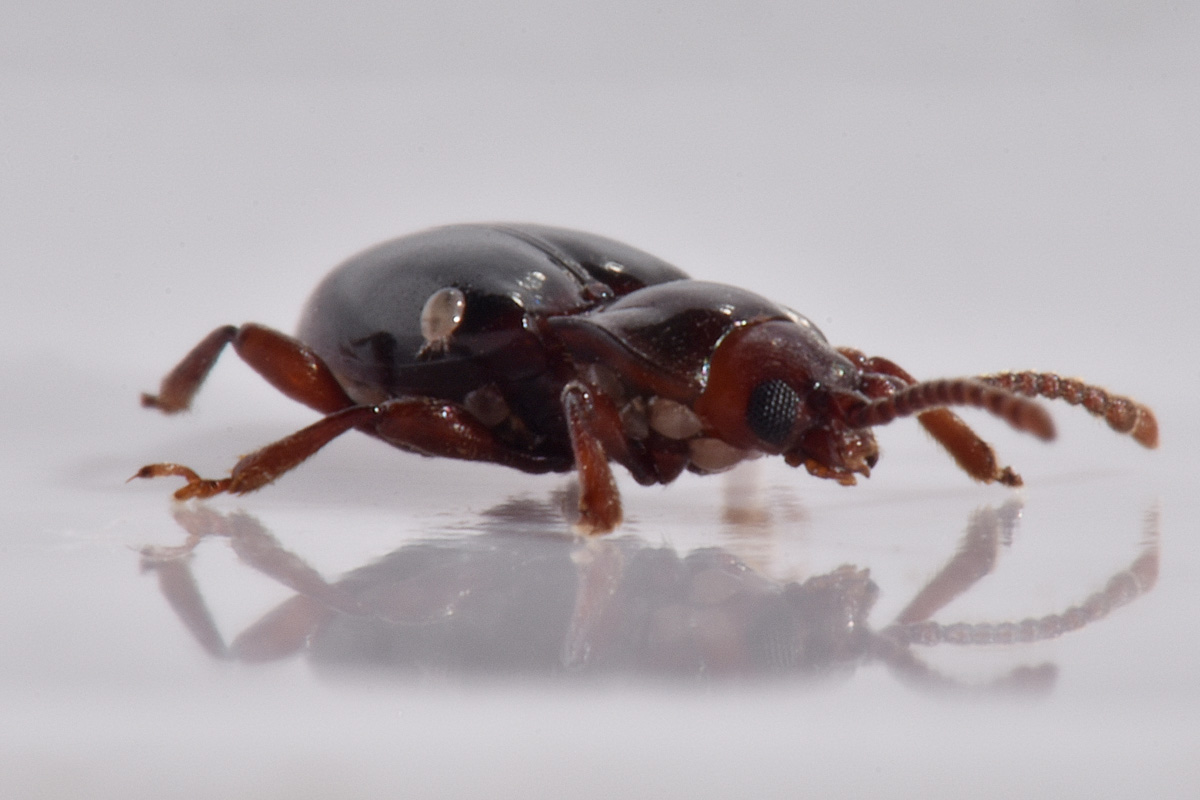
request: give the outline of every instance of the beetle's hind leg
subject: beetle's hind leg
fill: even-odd
[[[176,476],[185,478],[188,483],[175,493],[176,499],[207,498],[221,493],[244,494],[265,486],[300,464],[335,438],[352,429],[357,428],[390,444],[426,455],[496,463],[533,473],[542,473],[567,468],[570,464],[514,448],[501,442],[490,430],[458,404],[426,398],[396,398],[377,405],[353,405],[327,415],[316,423],[245,456],[236,464],[227,478],[206,480],[189,468],[171,462],[144,466],[133,478]]]
[[[238,327],[230,325],[216,329],[195,346],[162,381],[158,394],[142,394],[142,405],[170,413],[186,410],[225,347],[230,344],[242,359],[273,386],[289,397],[315,410],[328,414],[354,405],[324,362],[308,347],[294,338],[264,326],[250,323]]]
[[[142,393],[141,400],[143,407],[154,408],[169,414],[187,410],[195,394],[211,370],[223,349],[237,334],[238,328],[231,325],[216,329],[197,344],[162,380],[158,394]]]
[[[368,407],[356,406],[344,391],[326,364],[309,348],[296,339],[264,326],[250,323],[238,327],[230,325],[216,329],[197,344],[162,381],[158,394],[142,394],[142,405],[170,413],[186,410],[225,347],[231,344],[241,358],[272,385],[289,397],[329,416],[293,435],[260,449],[239,461],[227,479],[205,479],[186,466],[169,463],[147,465],[132,477],[143,478],[166,476],[184,477],[188,483],[174,494],[177,499],[202,498],[225,492],[238,494],[253,491],[291,469],[344,431],[371,418],[374,412]]]
[[[333,439],[352,428],[370,422],[377,412],[373,406],[352,406],[327,416],[307,427],[241,458],[232,470],[229,477],[220,479],[204,479],[188,467],[171,463],[150,464],[140,469],[131,479],[171,476],[184,477],[188,482],[173,495],[179,500],[210,497],[220,493],[245,494],[268,484],[300,464]]]

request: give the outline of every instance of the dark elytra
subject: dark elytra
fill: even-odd
[[[890,360],[832,346],[810,321],[780,304],[736,287],[692,280],[678,268],[635,248],[593,234],[530,224],[470,224],[432,229],[383,243],[348,260],[323,280],[308,302],[295,338],[256,324],[220,327],[199,343],[142,403],[169,413],[186,409],[226,343],[282,393],[326,415],[315,424],[242,458],[227,478],[209,480],[173,462],[146,466],[135,477],[178,475],[187,479],[178,499],[253,491],[271,482],[351,428],[421,454],[498,463],[532,473],[577,470],[581,488],[577,529],[590,533],[609,532],[621,522],[621,505],[609,462],[620,463],[641,484],[669,483],[683,471],[717,472],[759,455],[782,455],[789,464],[849,486],[875,466],[879,450],[870,428],[912,414],[972,478],[1018,486],[1021,481],[947,406],[977,406],[1045,440],[1054,436],[1051,418],[1031,397],[1059,398],[1078,404],[1149,448],[1157,445],[1157,422],[1147,407],[1094,386],[1048,373],[1019,372],[920,382]]]

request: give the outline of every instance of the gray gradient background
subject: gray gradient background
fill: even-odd
[[[1196,465],[1200,224],[1200,13],[1194,3],[626,4],[290,4],[213,2],[184,9],[136,1],[97,5],[7,2],[0,34],[0,369],[4,538],[0,554],[0,792],[8,796],[316,796],[410,792],[415,796],[798,796],[802,795],[1188,797],[1198,792]],[[1055,661],[1062,672],[1054,694],[1033,704],[929,700],[868,667],[834,688],[778,686],[711,694],[640,689],[574,692],[535,686],[327,685],[298,663],[254,671],[213,667],[179,629],[129,547],[178,541],[162,484],[121,484],[140,463],[171,458],[217,473],[236,455],[312,420],[229,358],[189,417],[164,421],[136,408],[136,397],[212,326],[251,319],[289,330],[310,287],[333,263],[378,240],[430,225],[476,219],[528,220],[585,228],[642,246],[702,278],[740,283],[809,314],[834,341],[891,357],[921,377],[1021,367],[1062,370],[1140,397],[1161,412],[1163,449],[1145,454],[1075,411],[1055,408],[1063,441],[1049,449],[981,420],[979,427],[1029,480],[1024,524],[999,588],[948,616],[1045,613],[1084,597],[1135,554],[1143,513],[1161,508],[1164,567],[1157,590],[1111,619],[1036,651],[953,657],[947,671],[996,675],[1001,664]],[[973,507],[1005,501],[1006,491],[968,485],[912,425],[881,431],[885,457],[870,485],[843,491],[773,465],[759,478],[799,509],[749,548],[778,575],[808,573],[849,561],[871,567],[883,587],[881,623],[945,560]],[[481,467],[429,463],[361,440],[341,442],[267,493],[214,506],[246,509],[331,577],[435,526],[469,526],[479,511],[514,495],[545,496],[562,483]],[[682,547],[733,541],[715,526],[721,481],[689,479],[662,491],[624,484],[632,532]],[[203,555],[218,617],[230,636],[283,597],[215,547]]]

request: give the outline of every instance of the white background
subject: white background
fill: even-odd
[[[334,794],[762,796],[1194,796],[1199,791],[1196,486],[1200,192],[1200,13],[1194,3],[800,4],[344,4],[207,3],[190,9],[131,1],[96,5],[8,2],[0,35],[0,421],[4,507],[0,551],[0,788],[6,796],[326,796]],[[209,662],[178,624],[130,548],[179,542],[164,482],[122,483],[143,462],[175,459],[217,475],[238,455],[312,420],[230,357],[220,365],[190,416],[167,420],[139,409],[135,399],[209,329],[249,319],[290,330],[310,287],[336,262],[379,240],[443,222],[523,219],[582,228],[631,242],[701,277],[755,289],[810,316],[834,341],[890,357],[923,378],[1016,368],[1058,369],[1136,396],[1159,411],[1164,446],[1150,454],[1068,407],[1055,408],[1061,441],[1047,448],[982,419],[978,427],[1026,477],[1024,520],[997,576],[938,618],[1003,619],[1050,613],[1085,598],[1138,553],[1148,510],[1161,510],[1162,574],[1156,589],[1110,618],[1048,645],[928,657],[949,674],[996,677],[1015,664],[1056,663],[1060,679],[1049,695],[1022,704],[927,697],[871,664],[830,685],[799,681],[726,689],[620,685],[584,690],[524,683],[330,682],[300,661],[246,668]],[[820,573],[846,562],[870,567],[882,589],[875,622],[881,627],[950,555],[972,509],[1006,502],[1008,490],[973,486],[910,424],[879,431],[885,455],[868,485],[842,490],[775,465],[758,473],[772,523],[748,533],[720,525],[721,479],[687,479],[663,490],[623,485],[631,532],[653,545],[720,544],[781,579]],[[424,534],[471,527],[485,510],[516,495],[544,501],[563,481],[408,457],[349,437],[264,493],[212,506],[248,511],[331,579]],[[212,541],[194,559],[219,624],[229,637],[288,595]]]

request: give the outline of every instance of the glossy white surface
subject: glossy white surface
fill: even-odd
[[[1198,213],[1200,114],[1195,11],[1164,6],[1012,4],[989,14],[932,7],[838,14],[717,7],[638,12],[550,10],[530,3],[509,10],[304,12],[283,16],[257,5],[174,12],[132,4],[105,12],[20,3],[0,36],[0,208],[3,534],[0,557],[0,796],[316,796],[752,796],[1193,797],[1200,793],[1196,528]],[[880,591],[868,627],[879,632],[951,557],[976,510],[1023,507],[995,570],[934,617],[941,623],[1017,620],[1061,612],[1097,591],[1159,541],[1159,579],[1148,592],[1083,629],[1042,644],[911,649],[940,676],[978,688],[1021,668],[1052,665],[1056,678],[1037,692],[930,691],[870,658],[818,680],[805,673],[716,683],[627,672],[590,681],[534,669],[514,675],[478,659],[423,675],[333,666],[305,654],[263,665],[210,658],[171,609],[137,550],[184,542],[167,497],[174,482],[123,483],[143,463],[174,459],[216,476],[238,455],[312,420],[227,356],[187,417],[166,419],[137,408],[136,397],[216,324],[253,320],[289,329],[311,285],[335,262],[376,241],[429,225],[471,219],[527,219],[590,229],[637,244],[697,275],[765,292],[811,317],[833,341],[891,357],[922,378],[1028,366],[1079,375],[1145,401],[1159,412],[1163,447],[1147,453],[1076,410],[1053,404],[1061,440],[1047,448],[972,414],[970,420],[1027,479],[1023,493],[972,485],[910,424],[879,431],[885,455],[870,482],[847,490],[769,463],[729,491],[721,478],[688,478],[662,490],[622,483],[629,522],[613,542],[676,554],[721,547],[776,587],[851,565],[868,568]],[[551,549],[564,547],[552,513],[496,517],[505,504],[549,505],[565,481],[410,457],[348,436],[266,492],[205,504],[223,515],[240,509],[331,582],[415,541],[490,542],[498,526],[530,530]],[[227,539],[210,537],[194,551],[190,568],[225,643],[294,593],[236,558]],[[745,526],[722,521],[731,490],[766,518]]]

